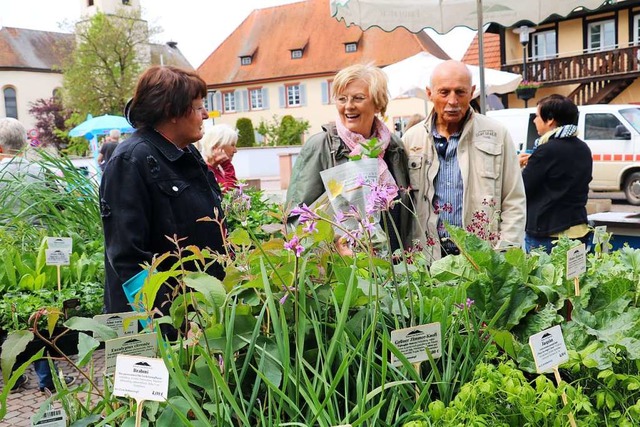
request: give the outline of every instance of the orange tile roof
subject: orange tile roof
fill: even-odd
[[[390,33],[374,28],[363,31],[357,26],[348,27],[330,16],[327,0],[308,0],[301,2],[254,10],[245,20],[203,63],[198,69],[199,74],[211,87],[222,88],[246,83],[330,75],[351,64],[372,62],[382,67],[399,61],[422,51],[426,51],[442,58],[449,58],[425,32],[413,34],[401,27]],[[345,53],[345,43],[358,42],[357,52]],[[305,48],[301,59],[291,59],[291,50]],[[239,57],[253,55],[252,64],[241,66]]]
[[[484,32],[483,39],[484,50],[483,48],[485,68],[490,68],[499,70],[501,69],[500,38],[499,34]],[[470,45],[462,59],[462,61],[470,65],[479,65],[478,35],[476,35]]]

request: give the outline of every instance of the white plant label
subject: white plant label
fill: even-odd
[[[47,237],[47,245],[48,249],[54,249],[65,250],[72,253],[72,237]]]
[[[115,373],[117,356],[122,354],[127,355],[136,356],[155,357],[157,353],[157,333],[149,333],[147,334],[142,334],[126,336],[105,341],[105,370],[107,374]]]
[[[391,331],[391,341],[411,363],[418,363],[429,359],[427,349],[431,352],[432,357],[435,359],[441,357],[442,350],[441,333],[441,327],[439,322],[428,324],[413,327]],[[392,352],[391,359],[391,363],[395,366],[402,366],[401,362]]]
[[[168,393],[169,373],[163,360],[158,358],[152,358],[119,354],[116,361],[115,374],[113,393],[116,396],[133,398],[139,402],[143,400],[158,401],[165,401]]]
[[[125,312],[123,313],[118,313],[95,315],[93,319],[102,324],[112,329],[116,332],[118,337],[138,334],[139,330],[138,329],[139,323],[136,318],[129,321],[126,330],[124,327],[126,318],[136,315],[134,312]],[[93,337],[97,339],[103,341],[105,338],[98,336]]]
[[[538,373],[546,373],[552,371],[553,368],[562,364],[569,360],[568,354],[560,326],[557,325],[529,337],[529,344],[531,348]]]
[[[605,242],[605,235],[607,231],[607,226],[605,225],[601,225],[599,226],[595,226],[594,228],[593,239],[593,243],[596,244],[601,244]]]
[[[577,277],[586,272],[586,248],[584,243],[583,243],[568,250],[567,254],[566,271],[566,278],[571,279]]]
[[[39,421],[35,422],[31,418],[31,427],[66,427],[67,425],[66,415],[63,410],[57,409],[50,409],[45,412]]]
[[[57,249],[45,249],[46,259],[46,265],[50,265],[61,266],[70,264],[70,252],[65,250]]]

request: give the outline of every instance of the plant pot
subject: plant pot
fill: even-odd
[[[520,88],[515,90],[518,99],[525,100],[525,101],[534,98],[537,90],[537,88]]]

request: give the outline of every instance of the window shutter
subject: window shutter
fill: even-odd
[[[262,90],[263,102],[263,108],[265,109],[269,109],[269,92],[267,88],[263,88]]]
[[[248,90],[243,90],[239,92],[241,92],[241,96],[243,105],[243,111],[248,111],[250,110],[250,106],[248,94]]]
[[[286,106],[286,99],[285,86],[281,86],[277,89],[279,89],[279,107],[281,108],[285,108]]]
[[[242,96],[241,95],[242,90],[235,90],[234,92],[235,106],[235,110],[236,112],[240,112],[244,111],[243,100]]]
[[[306,106],[307,101],[306,100],[306,85],[304,84],[300,84],[300,105],[302,106]]]
[[[322,104],[326,105],[327,104],[329,103],[328,88],[328,84],[326,81],[322,81],[324,82],[321,82],[321,90]]]
[[[213,109],[221,112],[223,111],[222,100],[222,96],[220,92],[218,91],[214,94],[213,99]]]

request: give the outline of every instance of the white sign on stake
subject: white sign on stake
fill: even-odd
[[[120,337],[137,334],[139,322],[135,319],[130,320],[127,326],[127,329],[124,329],[124,320],[128,317],[132,317],[138,314],[135,312],[124,312],[122,313],[116,313],[95,315],[93,319],[102,324],[112,329],[116,332],[118,337]],[[93,336],[97,339],[102,341],[105,339],[99,336]]]
[[[441,357],[442,350],[441,335],[441,327],[439,322],[428,324],[413,327],[391,331],[391,341],[408,360],[412,364],[418,363],[429,359],[427,349],[431,352],[432,357],[435,359]],[[402,366],[401,362],[392,352],[391,357],[391,363],[395,366]]]
[[[139,402],[144,400],[159,401],[166,401],[168,391],[169,373],[163,359],[119,354],[117,357],[113,390],[115,396],[132,398]]]
[[[72,237],[47,237],[47,245],[48,249],[54,249],[65,250],[68,252],[72,252]]]
[[[46,259],[46,265],[53,265],[57,266],[68,265],[70,264],[70,252],[65,250],[57,249],[45,249]]]
[[[531,348],[538,373],[546,373],[551,371],[556,367],[569,360],[568,354],[560,326],[557,325],[529,337],[529,344]]]
[[[157,353],[157,333],[149,333],[147,334],[130,335],[105,341],[105,370],[107,374],[113,373],[116,367],[117,356],[121,354],[151,357],[155,357]]]
[[[43,415],[37,422],[34,422],[33,416],[31,419],[31,427],[67,427],[66,419],[66,415],[63,410],[57,409],[48,409]]]
[[[569,279],[577,277],[586,272],[586,247],[584,243],[579,245],[572,248],[567,251],[566,274],[566,278]]]

